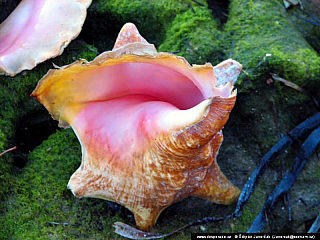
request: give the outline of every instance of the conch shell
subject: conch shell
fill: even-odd
[[[236,101],[236,93],[232,85],[241,70],[241,64],[232,60],[227,60],[213,68],[211,64],[190,66],[184,58],[168,53],[160,53],[142,37],[133,23],[127,23],[120,32],[113,50],[103,53],[91,62],[81,60],[57,70],[51,70],[45,75],[31,95],[37,98],[63,127],[71,126],[79,139],[82,149],[82,162],[80,167],[71,177],[68,186],[75,196],[100,198],[116,202],[131,210],[134,215],[138,229],[147,230],[154,225],[160,213],[171,204],[189,196],[197,196],[221,204],[230,204],[238,198],[239,189],[229,182],[219,168],[215,158],[223,139],[222,130]]]
[[[80,32],[86,16],[86,11],[92,0],[22,0],[18,6],[0,26],[0,74],[4,74],[13,76],[22,71],[22,70],[31,69],[41,62],[61,54],[70,41],[77,37]]]

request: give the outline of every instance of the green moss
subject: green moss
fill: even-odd
[[[275,73],[301,86],[312,85],[318,84],[320,80],[320,57],[310,46],[293,25],[283,7],[277,0],[266,1],[258,0],[259,1],[232,0],[229,10],[229,19],[225,26],[225,48],[227,56],[232,58],[242,63],[245,71],[249,74],[249,79],[259,79],[261,76]],[[246,78],[248,81],[248,76],[244,74],[240,78],[239,84]]]
[[[71,175],[80,165],[81,153],[80,147],[77,139],[71,129],[59,131],[46,140],[29,155],[30,161],[20,174],[14,178],[12,188],[12,193],[6,201],[6,212],[0,219],[1,228],[0,231],[0,236],[5,239],[66,239],[65,235],[69,239],[104,239],[108,238],[117,239],[117,236],[113,232],[112,224],[116,221],[121,220],[119,215],[111,215],[106,204],[103,200],[93,199],[76,199],[67,188],[67,183]],[[67,223],[67,226],[49,224],[53,222],[62,223]]]
[[[47,63],[49,62],[49,69],[52,69],[52,62],[59,66],[70,64],[79,59],[85,59],[89,61],[93,60],[98,54],[97,48],[93,46],[88,44],[81,40],[75,40],[70,43],[70,44],[64,51],[64,53],[58,57],[55,58],[51,60],[44,62]]]
[[[320,70],[320,57],[295,28],[282,5],[276,0],[264,1],[260,0],[256,1],[232,0],[229,7],[229,18],[224,27],[222,46],[227,58],[232,58],[242,63],[244,72],[240,76],[237,83],[238,94],[237,103],[233,113],[238,117],[235,126],[235,130],[243,140],[248,150],[251,151],[253,139],[264,154],[278,139],[277,133],[285,134],[315,110],[308,96],[277,82],[273,85],[267,85],[266,80],[274,73],[311,91],[315,96],[319,94]],[[300,113],[303,108],[304,114]],[[275,128],[278,123],[279,129]]]
[[[0,218],[0,236],[6,239],[116,239],[122,239],[114,233],[113,223],[119,221],[134,224],[133,217],[129,218],[122,213],[116,214],[108,208],[104,200],[88,198],[78,199],[66,188],[69,179],[72,174],[80,165],[81,154],[80,145],[75,135],[71,129],[65,129],[55,133],[29,154],[29,162],[18,175],[13,178],[10,196],[6,199],[4,213]],[[165,233],[170,232],[189,222],[211,215],[224,216],[228,214],[233,210],[235,206],[224,206],[212,204],[207,201],[195,198],[189,198],[164,211],[161,215],[154,230]],[[178,233],[167,239],[174,239],[185,240],[190,238],[190,233],[202,231],[198,226]],[[212,224],[204,227],[209,231],[220,232],[224,227],[220,224]],[[61,223],[67,223],[67,225],[53,225],[52,222]],[[199,205],[195,209],[190,206],[195,204]]]
[[[213,18],[210,10],[191,1],[178,1],[168,0],[151,2],[146,0],[132,1],[96,1],[88,12],[93,12],[101,18],[109,18],[105,21],[93,22],[88,19],[88,24],[94,28],[105,29],[106,35],[103,39],[99,38],[93,39],[94,43],[98,47],[101,52],[111,48],[118,32],[124,23],[129,22],[133,22],[138,28],[140,32],[149,42],[159,46],[159,51],[168,51],[166,52],[180,51],[179,55],[183,56],[192,63],[201,64],[210,61],[217,63],[223,59],[220,47],[220,33],[217,28],[218,24]],[[111,43],[108,35],[114,35]]]
[[[121,27],[127,22],[132,22],[137,26],[142,36],[147,39],[148,42],[155,44],[156,47],[159,46],[166,37],[166,30],[175,17],[180,14],[192,9],[196,12],[203,7],[202,7],[190,0],[168,0],[158,1],[138,0],[136,1],[124,0],[109,1],[99,0],[94,2],[89,9],[87,24],[92,30],[89,30],[90,35],[93,36],[92,41],[94,45],[98,47],[99,51],[105,51],[112,48],[117,35]],[[99,29],[100,32],[106,32],[102,35],[94,31],[94,29]],[[100,18],[102,20],[95,21]]]
[[[16,145],[13,139],[15,134],[16,121],[21,117],[28,111],[36,105],[35,101],[31,100],[29,96],[31,90],[35,85],[37,81],[41,77],[41,73],[30,73],[20,75],[14,78],[8,77],[0,76],[0,125],[1,133],[0,142],[1,148],[0,152]],[[13,153],[8,153],[0,158],[1,165],[0,170],[0,202],[3,201],[9,190],[10,186],[12,170],[13,157]],[[1,211],[1,205],[0,207],[0,213]]]
[[[147,0],[132,1],[128,0],[124,1],[118,0],[120,1],[98,1],[100,12],[109,12],[111,20],[115,19],[121,27],[125,22],[132,22],[136,24],[141,34],[151,42],[159,44],[163,38],[166,24],[171,22],[176,15],[182,12],[187,10],[189,7],[186,1],[180,0],[177,1],[175,0],[155,1],[151,2]]]
[[[203,64],[210,61],[214,64],[219,63],[223,58],[221,55],[221,46],[220,37],[221,33],[217,28],[218,24],[213,18],[210,10],[206,8],[198,8],[194,13],[191,9],[179,15],[175,18],[167,29],[164,41],[162,43],[159,47],[159,51],[170,52],[175,51],[179,51],[178,55],[183,56],[191,63]]]
[[[9,153],[0,157],[0,201],[8,194],[9,190],[9,184],[11,177],[11,170],[12,160],[10,157]],[[6,137],[4,133],[3,133],[0,128],[0,153],[1,153],[6,149],[7,143]]]
[[[149,42],[159,46],[159,51],[168,51],[166,52],[180,51],[179,55],[183,56],[192,63],[201,64],[210,61],[217,63],[222,60],[220,45],[220,33],[217,29],[217,23],[213,18],[210,10],[191,1],[178,1],[168,0],[151,2],[146,0],[132,1],[98,1],[92,5],[92,10],[102,18],[108,17],[108,21],[102,21],[90,24],[101,29],[106,29],[106,33],[115,35],[113,41],[122,25],[127,22],[132,22],[136,24],[140,32]],[[107,39],[105,39],[105,44],[101,43],[101,36],[95,43],[102,52],[112,47]]]
[[[98,51],[97,48],[91,45],[82,42],[79,44],[75,45],[71,45],[68,50],[67,55],[69,52],[73,54],[72,59],[69,60],[72,61],[79,59],[86,59],[87,61],[91,61],[98,55]]]
[[[62,66],[70,63],[80,58],[86,58],[91,61],[97,54],[96,49],[91,46],[79,41],[74,41],[65,51],[63,55],[40,64],[36,68],[31,71],[25,71],[14,77],[0,76],[0,117],[4,120],[0,124],[4,124],[0,128],[9,140],[14,133],[14,124],[16,120],[32,110],[40,107],[40,104],[35,100],[29,97],[30,94],[36,86],[38,81],[43,77],[50,68],[53,68],[52,63]]]
[[[251,225],[254,220],[260,211],[264,203],[266,195],[264,189],[263,191],[260,185],[254,192],[251,196],[248,202],[244,207],[242,215],[238,218],[234,219],[234,221],[231,225],[231,232],[237,233],[240,232],[240,233],[247,232]]]
[[[68,64],[80,58],[89,57],[91,59],[97,54],[92,47],[79,41],[73,41],[65,51],[63,55],[40,64],[31,71],[25,71],[14,77],[0,76],[0,132],[1,130],[0,139],[0,151],[14,146],[18,144],[15,139],[14,139],[19,121],[23,121],[27,114],[31,112],[36,112],[43,108],[35,99],[30,98],[30,94],[36,86],[38,81],[43,77],[50,68],[53,68],[52,62],[60,66]],[[13,160],[13,153],[9,153],[0,159],[1,163],[0,172],[0,203],[5,198],[6,194],[9,190],[10,186],[11,175],[13,170],[12,166]]]

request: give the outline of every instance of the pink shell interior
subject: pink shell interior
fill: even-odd
[[[86,10],[92,0],[22,0],[18,6],[0,26],[0,74],[4,73],[13,76],[25,69],[31,69],[41,62],[49,58],[54,57],[62,53],[63,49],[79,34],[86,16]]]
[[[203,101],[216,95],[230,97],[232,86],[227,84],[225,88],[217,89],[210,87],[210,97],[195,85],[196,79],[193,81],[185,75],[171,68],[153,64],[140,62],[135,63],[129,62],[115,65],[91,71],[81,75],[81,82],[85,83],[86,91],[83,95],[81,103],[84,107],[70,123],[87,151],[98,153],[93,149],[99,149],[100,157],[121,154],[122,157],[118,159],[116,164],[120,164],[119,159],[123,160],[134,152],[138,152],[144,148],[149,139],[162,133],[171,131],[173,129],[178,130],[194,123],[204,116],[207,105],[201,104]]]
[[[88,99],[84,100],[85,106],[75,119],[72,125],[82,141],[84,146],[90,146],[90,142],[94,141],[94,148],[102,150],[109,154],[119,152],[130,152],[131,148],[136,151],[138,146],[143,145],[144,141],[160,132],[167,130],[167,118],[168,114],[192,108],[202,102],[205,98],[199,89],[187,77],[180,73],[171,69],[157,65],[145,63],[123,63],[111,67],[107,67],[102,70],[91,72],[87,74],[88,78],[97,79],[94,81],[90,81],[87,87],[88,91],[94,91],[94,99]]]
[[[179,109],[187,109],[195,106],[205,99],[205,98],[197,86],[184,75],[167,67],[145,63],[127,63],[122,63],[94,71],[90,71],[86,75],[81,77],[95,79],[94,81],[83,81],[88,82],[87,87],[88,91],[94,91],[93,97],[95,101],[100,101],[123,97],[129,95],[139,95],[151,97],[155,101],[160,101],[169,103]]]
[[[90,63],[77,62],[61,69],[51,71],[40,82],[34,94],[46,107],[55,119],[59,120],[62,126],[71,125],[75,131],[82,146],[84,155],[94,153],[96,159],[101,159],[100,164],[109,164],[116,155],[121,155],[116,164],[120,164],[119,160],[133,162],[127,159],[142,151],[150,141],[150,140],[169,133],[178,132],[199,122],[206,116],[212,100],[216,96],[224,98],[229,98],[235,95],[232,84],[241,69],[241,65],[233,60],[228,60],[213,68],[211,64],[206,64],[202,66],[190,66],[185,59],[172,54],[162,53],[157,53],[153,45],[147,43],[139,34],[134,25],[126,24],[120,33],[114,49],[108,52],[103,53]],[[220,73],[217,80],[214,74],[214,70]]]
[[[18,49],[29,37],[33,31],[35,26],[38,21],[39,15],[42,7],[45,0],[39,0],[35,1],[29,0],[24,0],[15,10],[15,15],[10,16],[7,20],[10,24],[5,26],[5,28],[0,31],[0,56],[8,55]],[[14,17],[19,16],[18,19]]]

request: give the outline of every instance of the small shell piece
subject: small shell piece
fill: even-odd
[[[283,1],[284,3],[285,8],[289,8],[290,6],[294,6],[299,4],[299,1],[297,0],[285,0]]]
[[[221,204],[229,204],[237,199],[240,191],[222,173],[216,161],[216,157],[223,139],[222,130],[235,103],[236,95],[232,85],[241,69],[241,65],[237,62],[229,59],[214,67],[210,64],[190,66],[184,58],[168,53],[158,53],[153,45],[148,43],[142,38],[133,24],[128,23],[121,30],[113,50],[103,53],[91,62],[79,61],[59,69],[51,70],[39,82],[37,87],[31,95],[37,98],[63,127],[72,126],[82,146],[82,162],[80,167],[71,177],[68,186],[76,197],[92,197],[105,199],[119,203],[133,212],[138,227],[145,231],[154,225],[160,213],[168,206],[188,196],[197,196]],[[217,80],[213,72],[219,72]]]
[[[22,0],[18,6],[0,26],[0,74],[4,74],[13,76],[22,71],[27,69],[31,69],[41,62],[61,54],[70,41],[77,37],[80,32],[86,16],[86,11],[92,0]]]

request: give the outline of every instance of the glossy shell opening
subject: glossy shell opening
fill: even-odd
[[[87,79],[93,79],[89,82],[88,80],[87,90],[90,97],[84,101],[86,102],[97,101],[106,101],[131,95],[138,95],[146,101],[160,101],[169,103],[181,110],[192,108],[204,100],[205,98],[197,86],[186,76],[172,69],[158,65],[155,65],[147,63],[138,63],[129,62],[92,70],[79,76],[83,81],[87,82]]]

